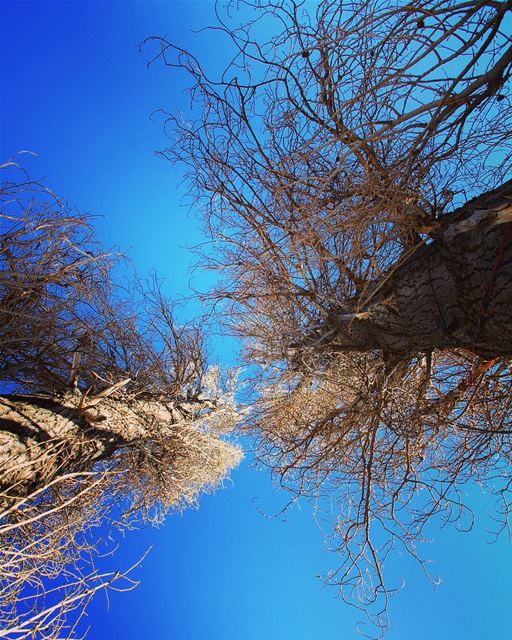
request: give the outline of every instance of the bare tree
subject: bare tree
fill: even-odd
[[[93,530],[108,519],[125,528],[141,522],[160,523],[166,512],[196,505],[200,493],[215,489],[240,459],[239,449],[219,437],[232,429],[237,418],[232,385],[222,383],[219,370],[207,366],[201,323],[179,326],[174,319],[173,305],[162,294],[158,281],[136,285],[131,294],[113,283],[113,269],[120,258],[95,243],[88,218],[70,210],[38,184],[18,181],[2,183],[0,219],[0,431],[0,637],[10,639],[75,637],[87,603],[98,589],[130,589],[134,584],[129,572],[105,574],[96,569],[97,542]]]
[[[249,426],[258,439],[261,461],[270,466],[277,482],[295,495],[324,496],[336,503],[333,544],[341,554],[341,565],[330,577],[348,601],[362,607],[376,624],[385,627],[388,584],[382,576],[385,559],[394,547],[416,556],[426,523],[459,521],[470,514],[460,490],[470,480],[489,487],[498,497],[497,509],[507,523],[510,478],[510,426],[512,331],[512,208],[511,129],[510,75],[512,70],[511,3],[488,1],[369,1],[305,3],[267,0],[244,3],[255,18],[247,24],[236,24],[227,11],[215,28],[227,37],[236,54],[219,78],[191,54],[164,40],[153,38],[157,58],[190,76],[191,116],[169,115],[165,128],[173,142],[163,155],[187,166],[191,194],[203,212],[214,245],[205,254],[206,264],[220,272],[220,284],[211,297],[224,303],[227,320],[244,341],[246,361],[258,367],[254,377],[259,390]]]

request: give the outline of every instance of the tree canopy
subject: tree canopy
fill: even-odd
[[[76,637],[86,606],[99,589],[130,589],[135,583],[127,572],[103,572],[96,568],[99,526],[128,528],[143,523],[161,523],[166,513],[197,505],[200,494],[216,489],[240,460],[240,450],[221,437],[232,430],[238,416],[233,395],[233,385],[217,367],[208,366],[202,323],[177,324],[174,304],[165,298],[156,278],[148,283],[132,281],[128,288],[115,283],[118,254],[106,251],[94,238],[89,218],[72,210],[42,186],[21,178],[8,164],[2,167],[0,226],[0,555],[0,638]]]
[[[340,552],[341,564],[330,577],[346,600],[364,609],[374,623],[385,628],[389,585],[382,567],[393,548],[420,559],[418,548],[429,522],[471,522],[471,512],[462,495],[467,482],[477,482],[495,494],[498,519],[506,527],[510,484],[510,453],[512,250],[510,227],[512,215],[510,87],[512,61],[510,1],[322,1],[314,4],[282,1],[244,2],[255,17],[242,26],[220,11],[217,29],[229,39],[236,53],[220,75],[174,43],[158,38],[156,58],[189,74],[191,114],[169,114],[165,128],[172,142],[162,155],[187,167],[190,194],[202,212],[213,245],[203,253],[206,264],[220,273],[218,288],[208,296],[218,305],[221,300],[227,323],[243,340],[245,362],[251,365],[256,392],[248,427],[258,442],[260,461],[270,467],[277,483],[296,496],[322,497],[335,504],[332,545]]]

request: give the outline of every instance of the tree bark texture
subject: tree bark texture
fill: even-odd
[[[485,358],[512,356],[512,180],[498,189],[476,198],[446,217],[434,235],[434,239],[420,247],[389,272],[369,293],[354,302],[354,313],[342,314],[326,323],[315,335],[316,344],[325,343],[321,335],[328,339],[333,351],[379,349],[391,354],[403,354],[449,348],[465,348]]]
[[[83,472],[91,469],[95,463],[109,458],[116,451],[142,438],[151,437],[153,425],[162,421],[171,425],[183,416],[164,403],[150,402],[128,402],[113,398],[105,398],[98,407],[90,408],[79,407],[79,393],[70,393],[60,397],[12,395],[0,397],[0,504],[7,499],[24,497],[46,486],[56,477],[71,472]]]

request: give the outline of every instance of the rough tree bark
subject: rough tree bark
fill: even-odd
[[[98,406],[82,401],[80,392],[69,392],[60,396],[36,395],[12,395],[0,397],[0,496],[7,497],[7,502],[25,497],[45,487],[58,476],[91,470],[96,463],[110,458],[121,449],[149,440],[155,436],[155,428],[158,424],[158,438],[165,437],[164,430],[169,440],[173,439],[173,427],[201,408],[200,403],[189,403],[185,407],[172,403],[104,398]]]
[[[512,180],[499,188],[475,198],[443,219],[437,229],[432,230],[432,240],[406,253],[387,275],[353,301],[353,309],[312,328],[307,339],[313,347],[324,349],[328,342],[334,351],[382,349],[385,353],[403,355],[420,351],[462,347],[488,359],[512,354],[512,237],[511,233],[512,211]]]

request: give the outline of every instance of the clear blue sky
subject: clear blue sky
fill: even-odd
[[[157,64],[146,69],[147,52],[139,53],[137,44],[151,34],[163,35],[221,65],[227,51],[208,36],[191,31],[214,21],[212,2],[1,2],[1,161],[26,148],[39,155],[23,162],[34,178],[46,178],[46,184],[81,210],[100,215],[95,224],[99,237],[107,244],[126,248],[141,275],[154,268],[165,280],[168,293],[189,295],[188,274],[193,258],[183,245],[197,243],[200,237],[195,220],[180,205],[180,174],[153,152],[166,146],[160,120],[149,117],[156,108],[176,109],[186,104],[181,77]],[[357,615],[337,600],[335,590],[323,587],[317,575],[336,565],[336,557],[324,550],[322,534],[312,518],[310,505],[303,503],[288,514],[287,521],[263,517],[259,511],[276,512],[287,499],[271,489],[268,477],[244,464],[224,490],[204,499],[200,510],[169,519],[164,528],[128,533],[110,566],[124,568],[152,544],[153,549],[136,576],[143,581],[134,592],[112,596],[109,608],[101,595],[90,610],[91,639],[98,640],[109,638],[167,640],[302,640],[320,638],[351,640],[361,637],[353,630]],[[511,597],[512,593],[511,548],[504,536],[494,545],[485,530],[493,525],[484,513],[492,505],[474,494],[480,515],[475,531],[467,536],[452,530],[431,531],[436,540],[422,551],[435,560],[433,572],[441,575],[444,583],[435,590],[405,558],[394,559],[394,568],[407,577],[407,587],[392,600],[390,640],[430,639],[507,640],[512,637]],[[233,359],[233,343],[214,341],[223,361]]]

